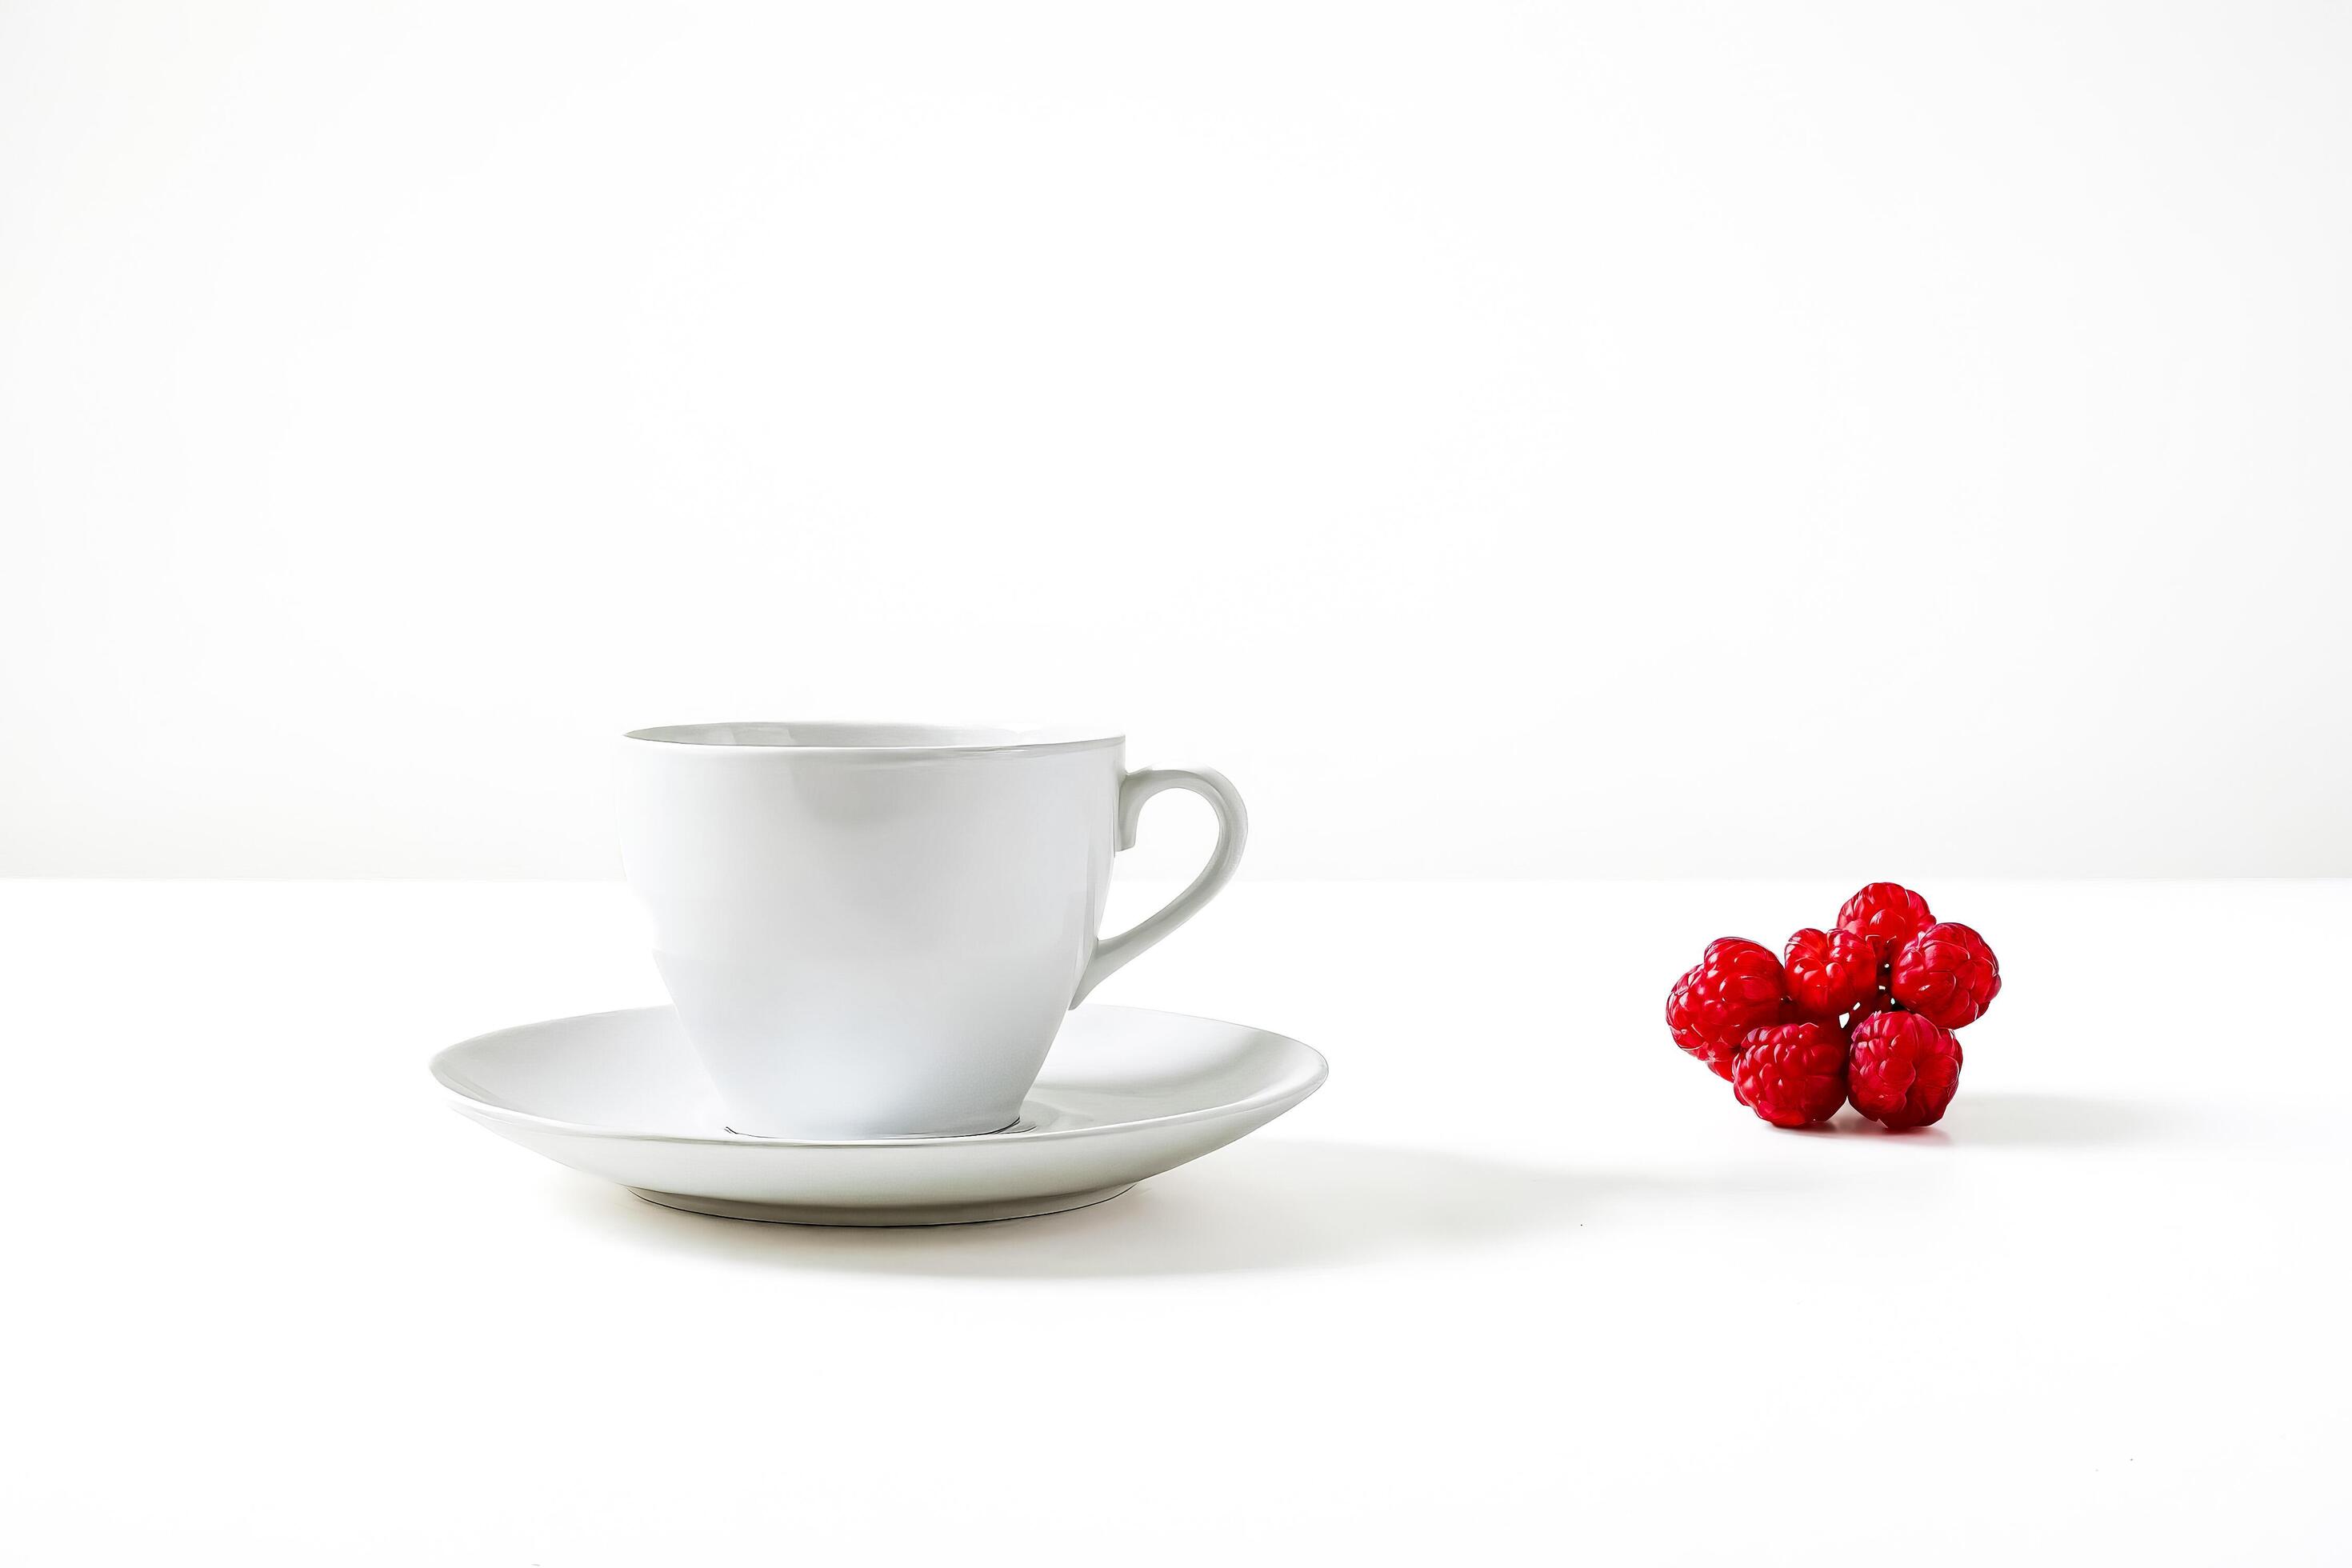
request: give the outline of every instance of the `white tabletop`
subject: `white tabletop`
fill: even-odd
[[[941,1549],[1040,1562],[1356,1561],[2339,1563],[2349,1557],[2346,1225],[2352,1047],[2344,1014],[2352,889],[2342,884],[1928,884],[1938,914],[1979,926],[2002,954],[2008,988],[1966,1043],[1961,1095],[1941,1128],[1917,1134],[1774,1132],[1665,1038],[1663,995],[1708,938],[1826,923],[1849,884],[1244,884],[1101,996],[1260,1024],[1318,1045],[1334,1068],[1323,1094],[1257,1136],[1092,1210],[992,1226],[877,1233],[761,1226],[669,1212],[535,1158],[442,1109],[422,1064],[437,1046],[509,1023],[660,1000],[635,912],[616,885],[0,883],[10,1071],[5,1154],[13,1215],[5,1554],[20,1563],[657,1564],[755,1548],[770,1560],[939,1561]]]

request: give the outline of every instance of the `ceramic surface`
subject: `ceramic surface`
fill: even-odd
[[[1149,1010],[1089,1005],[1070,1014],[1013,1131],[961,1137],[824,1142],[759,1139],[731,1132],[672,1008],[651,1008],[553,1020],[486,1035],[440,1051],[431,1068],[456,1109],[498,1133],[562,1163],[619,1184],[658,1204],[738,1217],[852,1226],[949,1223],[1050,1213],[1112,1197],[1135,1182],[1196,1159],[1269,1121],[1315,1092],[1328,1072],[1321,1055],[1295,1040],[1247,1026]]]
[[[1246,839],[1246,814],[1232,785],[1212,771],[1124,769],[1122,737],[1102,730],[769,722],[677,726],[635,731],[624,742],[623,856],[630,881],[652,915],[656,961],[683,1025],[740,1131],[769,1136],[831,1140],[993,1131],[1013,1123],[1066,1014],[1103,979],[1192,916],[1231,878]],[[1202,794],[1219,817],[1218,845],[1193,884],[1153,917],[1110,939],[1097,938],[1115,852],[1132,844],[1143,803],[1171,787]]]

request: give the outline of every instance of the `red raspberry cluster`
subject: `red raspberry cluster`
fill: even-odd
[[[1670,991],[1665,1016],[1675,1043],[1733,1084],[1737,1098],[1774,1126],[1799,1127],[1828,1121],[1849,1100],[1861,1114],[1892,1130],[1929,1125],[1941,1117],[1956,1092],[1963,1055],[1954,1031],[1981,1017],[2001,988],[1998,960],[1981,936],[1968,925],[1937,921],[1923,896],[1892,882],[1864,887],[1841,907],[1835,931],[1797,931],[1779,960],[1763,945],[1738,938],[1717,939]]]

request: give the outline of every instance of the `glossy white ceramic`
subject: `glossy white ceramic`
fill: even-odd
[[[957,1223],[1052,1213],[1100,1201],[1230,1142],[1296,1106],[1322,1084],[1328,1069],[1320,1054],[1293,1039],[1242,1026],[1143,1009],[1090,1005],[1071,1013],[1012,1131],[961,1137],[836,1142],[768,1140],[732,1134],[671,1008],[650,1008],[555,1020],[488,1034],[440,1051],[430,1066],[459,1112],[556,1162],[622,1184],[656,1204],[733,1217],[814,1224],[876,1226]]]
[[[652,915],[656,961],[681,1020],[740,1132],[820,1140],[981,1133],[1013,1122],[1066,1013],[1104,978],[1193,915],[1232,877],[1246,836],[1245,810],[1229,783],[1211,771],[1124,770],[1122,737],[1101,730],[767,722],[678,726],[634,731],[624,742],[623,856],[629,879]],[[1170,787],[1199,792],[1217,813],[1220,837],[1205,868],[1172,902],[1127,932],[1097,939],[1114,853],[1132,843],[1143,803]]]

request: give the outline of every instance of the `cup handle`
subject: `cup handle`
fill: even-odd
[[[1245,806],[1231,783],[1214,770],[1147,769],[1128,773],[1121,783],[1118,805],[1118,849],[1132,848],[1142,807],[1150,798],[1168,789],[1188,789],[1207,799],[1218,819],[1218,839],[1206,865],[1181,894],[1150,916],[1118,935],[1097,942],[1070,1004],[1075,1008],[1103,980],[1192,917],[1232,878],[1244,847],[1248,826]]]

